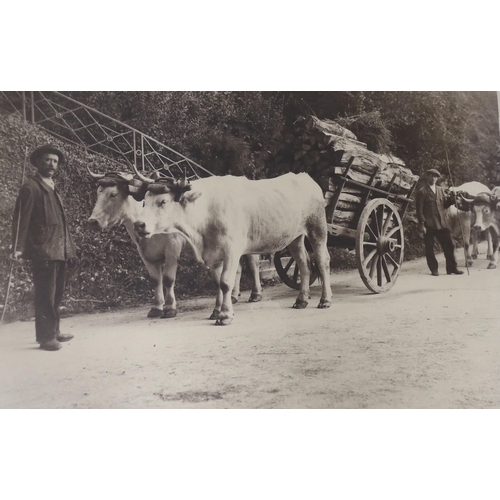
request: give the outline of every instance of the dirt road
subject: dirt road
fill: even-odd
[[[332,275],[333,306],[328,310],[316,309],[321,288],[314,286],[309,307],[304,310],[291,309],[296,292],[282,285],[266,288],[262,303],[246,304],[247,292],[235,307],[235,320],[231,326],[219,327],[208,320],[213,304],[212,298],[180,302],[178,318],[168,320],[146,319],[147,307],[108,313],[76,316],[62,320],[63,330],[76,336],[58,352],[42,352],[34,341],[34,322],[21,322],[3,326],[0,330],[0,408],[500,408],[500,270],[487,270],[483,252],[468,275],[431,277],[423,260],[406,263],[394,288],[386,294],[369,294],[356,271]],[[440,268],[445,269],[441,255]]]

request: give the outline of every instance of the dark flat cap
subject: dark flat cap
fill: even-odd
[[[36,166],[36,160],[45,154],[56,154],[59,159],[59,164],[62,165],[65,163],[65,159],[64,155],[61,151],[51,144],[46,144],[48,145],[41,146],[35,149],[32,153],[30,157],[30,161],[32,165]]]
[[[438,170],[434,169],[430,169],[424,174],[429,175],[431,175],[437,177],[441,177],[441,173]]]

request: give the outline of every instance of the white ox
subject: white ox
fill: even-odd
[[[500,189],[494,188],[492,192],[487,192],[481,193],[473,198],[464,200],[470,204],[474,219],[474,228],[479,231],[490,230],[493,246],[492,256],[487,269],[496,269],[498,265],[499,239],[500,231]]]
[[[225,325],[232,323],[234,314],[230,296],[239,261],[240,255],[273,253],[288,247],[300,269],[301,277],[301,288],[293,308],[303,308],[307,306],[309,295],[309,277],[308,258],[304,243],[305,235],[310,241],[322,280],[322,293],[318,308],[327,308],[331,306],[331,296],[327,242],[327,229],[323,195],[320,187],[306,174],[291,173],[272,179],[252,181],[245,178],[232,176],[214,177],[196,180],[190,185],[161,179],[150,185],[145,198],[145,206],[140,218],[134,225],[137,233],[144,238],[150,238],[153,234],[176,232],[181,234],[191,243],[199,260],[203,262],[212,270],[213,276],[223,295],[221,311],[216,324]]]
[[[154,303],[147,317],[155,317],[168,318],[175,317],[177,313],[177,305],[174,290],[179,258],[188,241],[180,234],[159,234],[147,239],[138,238],[134,231],[133,224],[137,219],[143,205],[143,198],[148,185],[137,179],[130,173],[116,172],[105,174],[95,174],[88,170],[92,177],[98,182],[97,199],[88,223],[93,229],[102,230],[123,224],[135,244],[142,259],[154,284]],[[262,299],[262,291],[260,281],[258,256],[249,256],[248,261],[253,280],[253,286],[249,302],[256,302]],[[238,271],[232,298],[233,303],[238,301],[241,273],[241,264]],[[218,306],[210,318],[216,319],[222,298],[219,294],[217,300]]]
[[[463,241],[464,255],[467,267],[473,266],[473,259],[477,259],[478,255],[478,245],[480,234],[473,226],[472,213],[470,210],[470,206],[466,203],[464,198],[472,198],[480,193],[491,191],[484,184],[474,181],[463,184],[457,187],[448,188],[456,194],[456,207],[454,204],[445,210],[445,224],[450,229],[453,239],[457,242]],[[488,244],[487,259],[491,259],[492,251],[490,231],[486,231],[485,236]],[[469,245],[472,244],[472,253]]]

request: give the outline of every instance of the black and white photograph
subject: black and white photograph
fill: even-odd
[[[500,408],[498,321],[498,241],[500,214],[500,149],[497,92],[1,92],[2,156],[2,233],[13,238],[2,246],[3,324],[1,370],[9,374],[1,388],[2,408],[278,408],[284,409],[359,408]],[[59,390],[53,395],[50,384],[38,385],[40,365]]]
[[[1,498],[251,498],[496,498],[499,433],[495,425],[500,407],[500,269],[498,261],[500,228],[500,97],[492,12],[455,12],[440,5],[421,5],[419,11],[390,3],[341,6],[313,3],[294,7],[262,2],[239,7],[222,2],[173,6],[96,4],[65,6],[6,6],[2,39],[5,54],[0,89],[0,407],[3,480]]]

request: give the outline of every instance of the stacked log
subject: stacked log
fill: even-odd
[[[330,120],[320,120],[313,116],[297,118],[293,131],[278,137],[271,147],[263,152],[261,157],[265,164],[269,175],[276,176],[289,172],[306,172],[318,182],[325,194],[326,205],[330,204],[340,182],[347,169],[347,164],[352,156],[353,159],[346,178],[365,184],[372,182],[372,186],[397,194],[406,195],[418,178],[405,166],[404,162],[395,156],[379,154],[370,151],[365,143],[360,142],[352,132]],[[334,213],[326,214],[334,217],[334,221],[340,225],[350,227],[355,219],[365,190],[354,185],[345,185],[336,205]]]

